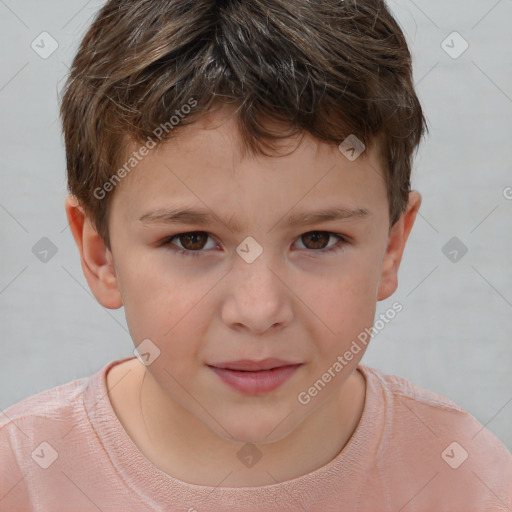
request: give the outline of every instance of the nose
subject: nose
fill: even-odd
[[[289,324],[293,317],[293,307],[290,290],[286,287],[283,272],[270,268],[269,261],[265,258],[261,257],[249,264],[242,260],[237,262],[231,273],[230,280],[225,284],[230,288],[222,309],[222,320],[229,327],[236,330],[245,330],[254,334],[262,334],[271,328],[275,329],[282,328]]]

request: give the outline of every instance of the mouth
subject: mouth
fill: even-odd
[[[302,365],[302,362],[297,364],[289,364],[263,369],[245,369],[220,367],[208,365],[219,378],[222,382],[238,392],[252,396],[260,396],[275,390],[285,383]]]
[[[268,358],[263,360],[257,361],[244,359],[244,360],[233,361],[229,362],[217,363],[208,366],[215,368],[249,372],[266,371],[288,366],[300,365],[301,363],[283,360],[275,358]]]

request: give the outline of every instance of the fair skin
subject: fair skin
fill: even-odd
[[[386,186],[374,148],[351,163],[333,144],[320,143],[307,135],[295,151],[285,157],[241,157],[237,145],[238,132],[233,117],[217,113],[177,132],[177,137],[150,152],[115,189],[109,212],[110,251],[105,245],[73,197],[66,199],[66,210],[87,282],[98,301],[106,308],[124,307],[129,330],[135,346],[149,338],[161,353],[148,367],[133,359],[115,367],[106,375],[110,401],[123,427],[144,456],[164,472],[191,484],[230,487],[266,486],[301,476],[326,465],[339,454],[357,427],[364,406],[366,382],[357,368],[365,347],[307,404],[299,403],[298,394],[308,390],[365,329],[373,325],[377,300],[387,299],[397,288],[397,274],[403,251],[422,199],[417,192],[411,192],[406,211],[390,229]],[[303,364],[281,387],[261,396],[247,396],[226,385],[207,365],[217,362],[244,359],[261,360],[269,356]],[[179,207],[204,209],[212,215],[206,224],[143,222],[139,218],[150,212]],[[328,209],[366,210],[365,215],[288,226],[286,220],[293,214]],[[262,247],[263,253],[249,264],[235,250],[250,235]],[[242,464],[236,454],[246,443],[256,444],[263,457],[251,468]],[[193,251],[198,257],[182,256],[171,249]],[[239,232],[227,228],[228,219],[238,222]],[[175,235],[195,233],[198,239]],[[340,250],[325,252],[336,245]]]

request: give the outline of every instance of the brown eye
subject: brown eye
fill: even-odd
[[[206,233],[200,232],[190,232],[192,233],[187,233],[176,236],[179,241],[184,249],[192,251],[197,251],[203,249],[209,237]]]
[[[208,233],[197,231],[195,232],[181,233],[168,238],[163,243],[164,246],[181,256],[199,257],[209,253],[208,249],[214,249],[216,246],[216,242]],[[304,246],[298,248],[307,250],[311,256],[319,256],[328,253],[333,253],[344,249],[352,243],[346,236],[330,232],[322,231],[311,231],[300,236],[297,243]],[[208,247],[208,241],[210,238],[212,246]],[[335,243],[328,244],[332,238]]]
[[[301,241],[303,242],[307,249],[324,249],[328,243],[332,235],[332,234],[326,232],[318,231],[314,231],[305,234],[301,236]],[[309,243],[305,241],[309,239]]]
[[[306,233],[299,237],[297,242],[300,249],[305,249],[311,256],[317,256],[334,253],[346,249],[349,244],[350,246],[350,239],[343,235],[330,232],[320,231],[313,231]],[[328,244],[331,239],[333,239],[335,243]],[[300,247],[301,244],[305,247]]]
[[[208,250],[216,247],[216,242],[207,232],[196,232],[180,233],[168,238],[163,241],[162,245],[177,255],[185,257],[200,257],[209,252]],[[208,247],[208,242],[211,245]]]

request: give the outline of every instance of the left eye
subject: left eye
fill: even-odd
[[[189,256],[196,257],[201,255],[203,249],[207,248],[206,242],[210,236],[208,233],[197,231],[199,232],[193,232],[178,234],[166,239],[163,244],[176,253],[185,256]],[[325,253],[342,249],[349,242],[345,236],[334,233],[323,231],[311,231],[300,236],[298,240],[307,245],[304,248],[313,252]],[[337,244],[325,247],[332,238],[340,240]],[[177,238],[182,247],[177,246],[173,241]],[[215,248],[215,243],[209,248]]]
[[[333,233],[322,231],[314,231],[303,234],[299,239],[300,241],[309,239],[312,243],[313,247],[304,247],[307,249],[315,249],[325,251],[331,250],[331,248],[325,250],[324,244],[328,242],[332,238],[337,238],[342,240],[346,240],[339,235]]]

